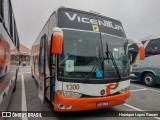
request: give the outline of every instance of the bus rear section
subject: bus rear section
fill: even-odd
[[[37,79],[39,86],[39,98],[44,102],[47,98],[54,106],[55,111],[79,111],[97,109],[109,107],[125,103],[125,100],[127,100],[130,94],[129,88],[130,82],[130,64],[128,46],[128,41],[125,35],[121,22],[116,20],[93,13],[86,12],[73,9],[65,8],[61,8],[57,10],[59,11],[53,13],[49,19],[47,23],[41,32],[39,37],[42,38],[41,34],[49,27],[47,32],[49,37],[45,38],[46,43],[50,43],[50,50],[47,54],[47,50],[44,44],[44,49],[39,51],[41,56],[43,50],[46,55],[46,59],[49,55],[49,62],[43,61],[43,66],[49,65],[50,71],[45,66],[43,71],[44,75],[38,75],[42,79]],[[54,20],[58,20],[57,24],[50,29],[52,22],[56,22],[51,18],[54,16],[58,16]],[[33,58],[35,58],[38,51],[33,53]],[[32,67],[37,68],[40,72],[40,70],[37,65]],[[39,65],[40,61],[34,64]],[[38,44],[41,46],[41,43]],[[38,45],[36,41],[36,45]]]

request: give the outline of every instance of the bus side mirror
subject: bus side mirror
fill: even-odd
[[[144,46],[140,47],[139,47],[140,59],[140,60],[144,60],[145,58],[145,51]]]
[[[129,54],[130,60],[130,64],[133,64],[137,58],[137,56],[139,52],[138,50],[138,46],[135,47],[137,48],[129,48]]]
[[[62,54],[63,40],[63,31],[58,27],[54,27],[53,30],[52,43],[51,53],[54,54]]]

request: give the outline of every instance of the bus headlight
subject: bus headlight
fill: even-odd
[[[57,91],[58,94],[61,95],[66,98],[79,98],[83,95],[81,94],[76,92],[68,91]]]
[[[118,92],[120,93],[124,93],[128,91],[129,89],[129,87],[122,89]]]

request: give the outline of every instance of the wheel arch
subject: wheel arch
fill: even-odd
[[[146,70],[142,72],[141,75],[141,79],[143,82],[143,77],[146,73],[150,73],[154,75],[156,80],[156,73],[154,71],[150,70]]]

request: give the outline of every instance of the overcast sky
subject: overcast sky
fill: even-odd
[[[19,35],[21,43],[25,45],[29,48],[30,48],[48,19],[54,10],[61,6],[69,7],[87,11],[92,10],[92,11],[96,11],[102,14],[102,15],[114,18],[120,20],[122,23],[127,36],[129,38],[134,39],[132,38],[139,39],[145,37],[152,34],[156,34],[160,33],[160,0],[11,0],[16,21]]]

